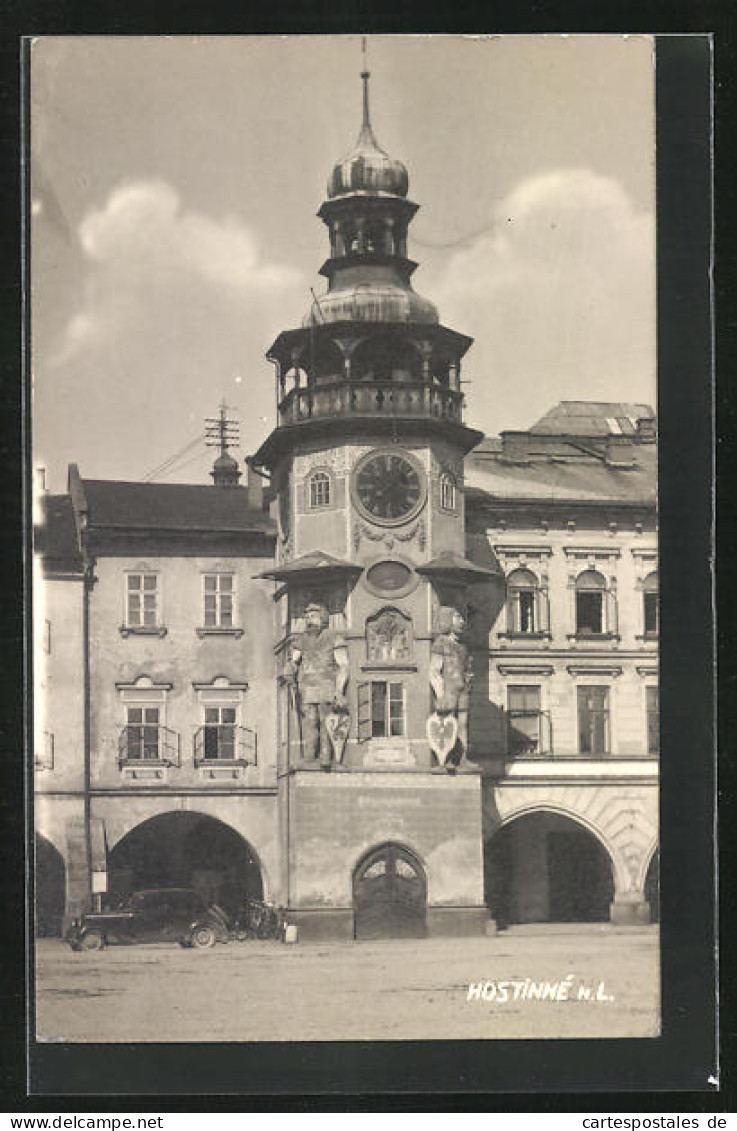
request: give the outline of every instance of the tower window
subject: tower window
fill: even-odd
[[[440,504],[442,509],[450,511],[455,511],[456,507],[456,484],[453,476],[448,473],[443,473],[440,478]]]
[[[373,680],[359,683],[357,688],[358,704],[357,732],[359,741],[363,742],[373,738],[403,737],[406,733],[406,697],[404,684],[400,681]]]
[[[317,471],[310,477],[310,486],[309,491],[311,508],[317,508],[330,506],[331,500],[331,489],[330,476],[325,472]]]
[[[405,732],[405,705],[404,686],[402,682],[374,681],[371,684],[371,736],[376,738],[404,736]]]

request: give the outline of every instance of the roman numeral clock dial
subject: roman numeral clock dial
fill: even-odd
[[[353,487],[354,500],[359,510],[372,520],[385,525],[395,525],[408,521],[419,511],[425,500],[425,484],[422,469],[408,453],[385,450],[367,454],[359,462],[354,472]]]

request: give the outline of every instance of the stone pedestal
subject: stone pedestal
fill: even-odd
[[[425,921],[428,935],[484,935],[489,916],[483,897],[483,866],[481,820],[481,781],[477,774],[450,776],[418,771],[358,772],[317,774],[296,770],[281,781],[287,795],[288,895],[288,918],[298,926],[301,939],[354,938],[354,874],[369,852],[388,844],[404,849],[421,867],[426,889]]]
[[[645,900],[643,892],[628,892],[617,894],[610,906],[610,921],[617,925],[642,925],[651,923],[650,904]]]

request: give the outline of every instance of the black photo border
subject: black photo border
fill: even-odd
[[[717,1069],[714,850],[715,780],[713,590],[712,580],[713,478],[711,102],[712,40],[705,6],[689,5],[680,31],[657,37],[658,325],[662,632],[661,637],[661,800],[663,1036],[648,1040],[467,1041],[81,1045],[25,1042],[25,983],[28,976],[20,910],[23,905],[24,778],[6,758],[3,764],[3,832],[11,837],[3,859],[17,863],[5,886],[16,915],[0,919],[5,974],[2,1000],[6,1019],[3,1088],[20,1110],[80,1109],[80,1098],[94,1097],[94,1110],[176,1109],[273,1110],[412,1108],[421,1094],[437,1105],[453,1097],[456,1111],[483,1096],[489,1109],[526,1108],[537,1096],[549,1109],[580,1110],[625,1104],[643,1112],[657,1103],[656,1093],[669,1093],[668,1110],[681,1109],[690,1092],[707,1108],[723,1109],[714,1091]],[[238,29],[231,12],[184,3],[178,6],[177,22],[196,34],[412,32],[501,33],[657,33],[664,24],[660,5],[620,5],[617,20],[570,18],[572,5],[520,4],[518,19],[483,6],[458,4],[454,16],[433,27],[435,6],[413,21],[411,6],[381,21],[369,3],[348,5],[337,20],[324,3],[310,6],[309,16],[285,3],[278,13],[256,5]],[[35,4],[14,27],[14,34],[174,34],[172,23],[158,11],[119,7],[106,0],[91,15],[72,5]],[[0,320],[3,362],[26,361],[23,382],[7,381],[2,435],[9,471],[2,484],[7,514],[17,514],[30,467],[30,451],[22,446],[19,422],[27,419],[28,360],[17,357],[17,312]],[[18,217],[12,171],[22,147],[12,94],[21,94],[18,38],[0,50],[4,97],[0,110],[6,152],[1,179],[5,248],[11,260]],[[18,738],[26,721],[22,698],[12,680],[6,687],[8,733]],[[16,608],[3,626],[3,639],[18,644],[24,631]],[[20,553],[28,547],[18,536],[19,555],[3,573],[20,584],[28,575]],[[723,59],[733,66],[735,53],[727,42]]]

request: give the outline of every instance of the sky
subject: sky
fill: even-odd
[[[41,37],[33,42],[31,81],[31,312],[34,464],[45,466],[49,490],[65,491],[68,463],[77,462],[83,477],[142,480],[179,454],[155,479],[206,483],[214,455],[198,438],[224,398],[240,423],[239,459],[253,452],[275,424],[274,373],[264,354],[279,332],[297,326],[326,281],[316,273],[328,253],[327,231],[317,216],[332,165],[354,146],[361,116],[361,50],[358,36],[247,37]],[[464,362],[467,422],[491,434],[530,426],[559,400],[618,400],[654,404],[656,392],[654,40],[648,36],[370,36],[371,120],[380,145],[409,168],[410,198],[421,206],[409,233],[409,255],[420,263],[412,286],[439,307],[442,323],[476,339]]]

